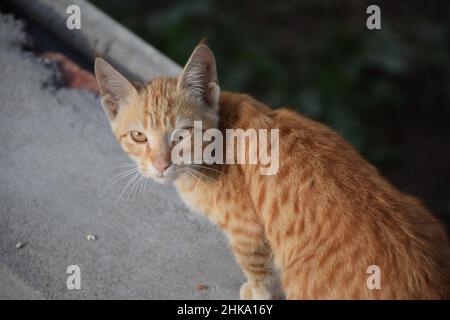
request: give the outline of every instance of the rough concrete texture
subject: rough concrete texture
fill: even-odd
[[[119,195],[126,182],[126,178],[105,189],[118,169],[112,169],[130,161],[116,144],[98,99],[93,93],[59,87],[54,67],[21,48],[26,40],[21,23],[13,20],[11,16],[0,16],[0,132],[0,298],[91,299],[236,299],[243,276],[234,259],[224,236],[201,215],[189,212],[172,187],[165,187],[149,181],[146,190],[133,198],[117,201]],[[68,265],[79,265],[81,269],[81,290],[68,290],[66,285]],[[98,237],[95,241],[86,240],[89,233]],[[207,290],[197,290],[198,284],[207,285]],[[18,242],[24,243],[21,249],[15,248]]]

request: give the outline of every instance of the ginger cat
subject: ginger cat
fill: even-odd
[[[191,207],[202,212],[226,233],[237,260],[248,279],[239,292],[241,299],[271,299],[268,285],[274,266],[281,272],[282,287],[287,299],[449,299],[450,287],[450,250],[447,235],[443,228],[418,200],[399,191],[388,182],[345,141],[329,128],[287,109],[273,110],[245,94],[220,92],[214,55],[205,43],[200,43],[194,51],[179,78],[159,78],[138,89],[102,59],[96,58],[95,73],[101,92],[103,106],[118,142],[137,165],[141,174],[161,183],[173,182],[185,202]],[[279,128],[279,171],[273,175],[262,175],[259,170],[260,164],[176,164],[171,161],[171,150],[178,142],[172,142],[170,137],[174,130],[183,128],[192,132],[194,120],[202,121],[203,129],[216,128],[223,132],[227,129]],[[378,285],[371,287],[370,272],[373,265],[378,266]]]

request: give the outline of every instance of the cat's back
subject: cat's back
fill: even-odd
[[[316,192],[325,194],[328,199],[334,199],[326,204],[317,197],[315,203],[318,207],[335,203],[334,207],[330,205],[330,212],[321,217],[323,221],[330,218],[329,214],[337,213],[349,226],[347,244],[355,250],[361,252],[361,262],[365,267],[376,262],[382,267],[385,282],[385,295],[373,295],[383,298],[450,298],[450,245],[446,231],[432,213],[427,210],[421,201],[400,191],[390,183],[346,141],[330,128],[300,115],[290,110],[282,109],[267,113],[280,129],[280,154],[290,155],[284,159],[285,164],[280,163],[280,175],[289,168],[298,167],[294,171],[297,179],[302,176],[304,181],[308,181],[307,177],[313,176]],[[398,280],[401,285],[394,286]],[[372,292],[366,297],[372,297]]]
[[[449,279],[448,273],[450,256],[448,239],[445,231],[432,214],[416,199],[400,192],[379,174],[378,170],[361,157],[353,147],[330,128],[287,109],[274,110],[246,95],[234,94],[224,94],[221,99],[222,107],[222,126],[229,128],[275,128],[279,130],[279,170],[274,176],[254,179],[257,183],[249,186],[256,205],[262,211],[271,211],[274,202],[279,210],[278,217],[269,212],[268,216],[278,218],[271,220],[272,244],[277,251],[292,250],[303,261],[302,255],[295,244],[303,242],[302,237],[309,237],[309,243],[304,247],[306,251],[315,252],[316,258],[304,263],[302,269],[319,268],[317,261],[325,261],[333,266],[334,256],[350,255],[346,258],[352,261],[361,283],[367,278],[366,269],[371,264],[377,264],[382,268],[385,289],[377,293],[370,291],[364,286],[362,291],[354,293],[356,297],[366,297],[393,298],[429,298],[448,297]],[[310,226],[297,236],[286,238],[286,231],[297,224],[301,226],[306,223]],[[324,235],[328,227],[335,232],[328,235],[326,241],[334,251],[318,247],[323,240],[315,235]],[[264,186],[274,189],[265,193],[273,195],[273,199],[260,203],[258,196]],[[313,286],[321,287],[320,275]],[[335,297],[347,297],[344,290]],[[289,265],[281,259],[278,264]],[[331,274],[339,274],[339,270],[333,270]],[[277,233],[277,228],[285,231]]]

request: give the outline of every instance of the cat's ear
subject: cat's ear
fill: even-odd
[[[100,89],[102,100],[101,99],[102,105],[110,121],[114,120],[120,108],[124,106],[127,100],[133,95],[137,94],[137,91],[133,85],[123,76],[111,66],[111,65],[101,58],[96,58],[95,63],[95,75]]]
[[[194,50],[178,80],[178,88],[183,91],[189,96],[210,107],[216,108],[219,100],[220,91],[217,74],[215,58],[213,53],[203,40]]]

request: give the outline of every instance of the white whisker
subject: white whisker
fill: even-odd
[[[121,172],[115,175],[107,185],[100,193],[100,195],[104,195],[103,194],[108,188],[113,186],[116,182],[134,173],[138,172],[138,169],[136,168],[128,170]]]
[[[129,188],[129,192],[125,195],[125,199],[134,199],[134,197],[137,187],[138,186],[140,181],[142,177],[142,175],[139,175],[137,179],[135,179],[132,185],[133,186]]]
[[[136,174],[132,176],[128,181],[126,185],[120,194],[116,201],[117,204],[120,200],[121,200],[122,196],[124,193],[134,181],[138,178],[139,178],[139,173],[134,173]]]
[[[128,163],[130,164],[125,164],[113,167],[111,169],[127,168],[136,166],[136,163]]]
[[[199,177],[195,174],[199,172],[191,168],[186,167],[186,172],[190,173],[191,176],[195,178],[198,182],[202,183],[205,187],[207,187],[205,183],[199,178],[201,177]]]
[[[136,197],[138,197],[140,195],[142,187],[145,177],[142,175],[141,174],[141,179],[139,181],[138,187],[136,191]]]
[[[141,191],[143,196],[145,196],[146,192],[147,177],[144,176],[142,187],[142,190]]]
[[[194,174],[187,170],[185,170],[185,173],[191,178],[193,178],[192,183],[193,181],[193,185],[195,188],[195,184],[199,182],[200,182],[199,178],[194,175]]]
[[[190,164],[190,166],[198,167],[201,168],[210,170],[224,175],[228,175],[227,174],[223,172],[213,168],[207,166],[194,164]]]
[[[214,183],[216,183],[216,181],[210,177],[204,174],[199,171],[194,169],[195,168],[189,168],[189,169],[198,174],[202,176],[206,179]]]
[[[182,175],[183,178],[185,183],[187,183],[189,188],[190,188],[194,187],[193,182],[190,177],[189,175]]]

